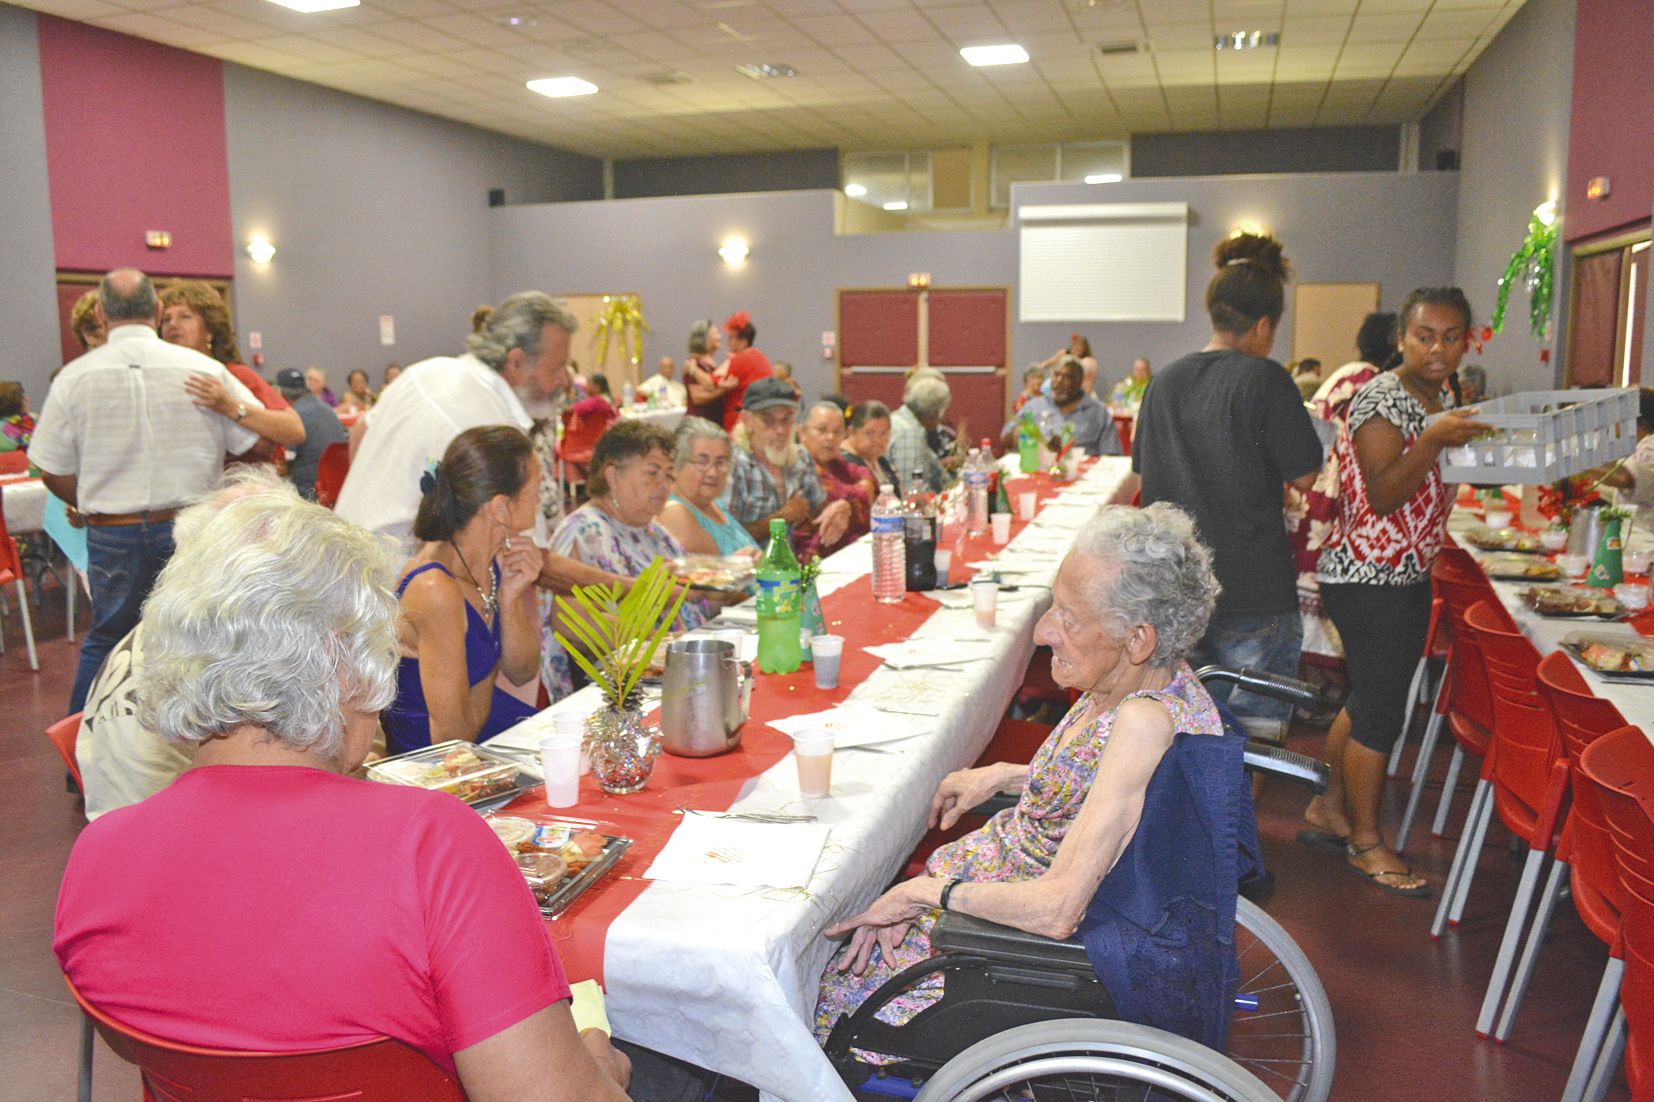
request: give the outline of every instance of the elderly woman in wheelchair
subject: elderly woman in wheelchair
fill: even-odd
[[[851,937],[823,976],[816,1016],[818,1034],[825,1040],[835,1024],[899,971],[931,956],[930,934],[938,911],[958,912],[1059,939],[1074,935],[1109,871],[1133,839],[1151,777],[1178,733],[1211,737],[1223,732],[1217,708],[1184,659],[1204,631],[1219,588],[1189,518],[1171,505],[1159,504],[1143,509],[1107,507],[1084,529],[1056,575],[1051,607],[1036,627],[1035,641],[1051,647],[1054,680],[1083,694],[1027,765],[999,764],[956,772],[943,779],[930,808],[930,823],[945,828],[994,793],[1020,793],[1016,806],[994,815],[985,826],[934,851],[922,876],[897,884],[861,913],[827,929],[827,937]],[[898,1025],[938,999],[942,982],[937,978],[888,1003],[879,1016]]]

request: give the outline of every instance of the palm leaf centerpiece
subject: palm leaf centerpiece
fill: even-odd
[[[676,620],[687,591],[677,585],[665,562],[657,557],[629,587],[610,585],[575,587],[569,600],[560,596],[556,600],[560,629],[553,634],[575,664],[597,685],[605,703],[587,722],[586,736],[590,744],[594,774],[604,791],[621,795],[642,789],[650,776],[660,744],[642,724],[640,684],[652,657]]]

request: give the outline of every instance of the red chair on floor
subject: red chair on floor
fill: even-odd
[[[0,452],[0,475],[22,474],[28,472],[29,462],[26,452],[19,450],[13,450],[6,452]]]
[[[352,1102],[465,1102],[465,1093],[453,1077],[420,1052],[397,1040],[383,1038],[334,1049],[291,1053],[263,1053],[209,1049],[167,1041],[120,1024],[89,1004],[70,982],[69,989],[78,1004],[116,1054],[140,1068],[146,1100],[157,1102],[317,1102],[348,1099]]]
[[[1426,728],[1413,769],[1411,790],[1397,836],[1396,851],[1404,852],[1427,781],[1431,761],[1444,723],[1456,742],[1431,832],[1438,836],[1443,832],[1465,753],[1485,759],[1493,720],[1492,698],[1480,653],[1462,625],[1470,606],[1495,594],[1472,558],[1455,548],[1445,548],[1432,575],[1436,591],[1443,600],[1448,626],[1453,642],[1430,720]]]
[[[1429,705],[1435,698],[1436,687],[1431,685],[1429,673],[1432,661],[1442,661],[1444,670],[1448,659],[1451,642],[1444,620],[1446,602],[1439,596],[1434,596],[1432,602],[1425,643],[1408,690],[1408,704],[1402,730],[1396,741],[1386,768],[1386,776],[1392,778],[1399,774],[1402,755],[1419,705]],[[1311,657],[1306,651],[1305,661]]]
[[[47,727],[46,735],[53,744],[73,778],[77,787],[84,795],[84,786],[75,751],[81,720],[83,713],[78,712]]]
[[[15,583],[18,599],[18,604],[31,670],[39,671],[39,664],[24,581],[24,572],[17,543],[9,534],[5,524],[3,507],[0,507],[0,587]],[[4,654],[3,622],[0,622],[0,655]],[[0,603],[0,613],[5,609]]]
[[[597,441],[619,416],[611,410],[607,415],[599,414],[576,415],[571,407],[567,407],[561,413],[563,432],[556,449],[556,456],[568,471],[566,481],[570,488],[585,481],[585,468],[589,464]]]
[[[1649,1066],[1654,1062],[1654,819],[1649,818],[1654,804],[1654,747],[1639,728],[1626,725],[1598,738],[1581,755],[1580,775],[1594,785],[1613,848],[1621,889],[1621,945],[1623,960],[1610,959],[1564,1094],[1565,1102],[1602,1096],[1623,1052],[1634,1099],[1646,1098],[1654,1078]],[[1630,1025],[1629,1045],[1624,1031]]]
[[[1120,444],[1120,456],[1131,457],[1135,420],[1135,416],[1115,414],[1112,419],[1118,435]]]
[[[1464,623],[1483,657],[1493,700],[1492,742],[1431,930],[1438,937],[1451,910],[1456,918],[1474,876],[1489,821],[1495,813],[1506,828],[1529,848],[1476,1025],[1478,1036],[1488,1036],[1504,994],[1546,861],[1556,848],[1568,787],[1568,765],[1550,708],[1540,693],[1536,676],[1541,656],[1521,632],[1506,627],[1490,602],[1482,600],[1470,609]]]
[[[349,442],[337,442],[327,446],[318,459],[316,483],[316,499],[319,504],[331,508],[335,505],[350,466]]]

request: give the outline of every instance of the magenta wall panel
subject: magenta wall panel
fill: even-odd
[[[957,290],[935,289],[929,293],[929,341],[928,358],[931,366],[1005,366],[1008,323],[1005,291],[1001,289],[981,290]]]
[[[97,271],[130,265],[152,273],[231,277],[235,274],[221,61],[67,20],[38,16],[40,67],[56,262],[58,269]],[[144,233],[161,229],[173,235],[170,250],[147,249]]]
[[[888,291],[841,291],[839,295],[839,352],[841,365],[846,368],[865,365],[910,366],[918,361],[918,293],[892,290]]]
[[[1576,241],[1648,220],[1654,187],[1654,142],[1649,141],[1648,120],[1654,117],[1654,12],[1648,0],[1579,0],[1577,8],[1568,151],[1568,169],[1563,228],[1568,241]],[[1600,201],[1586,198],[1589,180],[1605,176],[1611,181],[1611,194]]]

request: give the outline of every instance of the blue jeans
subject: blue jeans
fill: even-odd
[[[1297,677],[1303,635],[1302,620],[1297,608],[1288,612],[1213,616],[1205,635],[1189,655],[1189,664],[1197,670],[1204,665],[1246,667],[1289,677]],[[1210,685],[1209,691],[1214,698],[1226,702],[1235,716],[1264,718],[1290,722],[1293,708],[1291,703],[1243,691],[1236,692],[1230,683]]]
[[[92,622],[81,649],[69,707],[70,714],[82,711],[87,694],[106,656],[139,623],[142,607],[156,579],[174,551],[173,524],[169,521],[121,526],[87,526],[88,574],[90,583]]]

